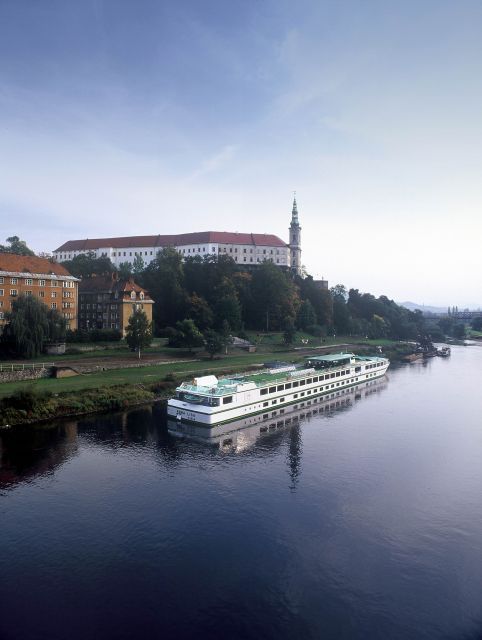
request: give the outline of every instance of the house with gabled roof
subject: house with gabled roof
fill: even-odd
[[[131,278],[118,279],[117,272],[109,275],[91,277],[83,279],[79,285],[79,329],[83,330],[100,329],[112,329],[120,331],[124,337],[130,317],[135,309],[141,309],[145,312],[149,322],[152,322],[152,312],[154,303],[147,290],[140,286]]]

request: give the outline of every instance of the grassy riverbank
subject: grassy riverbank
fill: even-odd
[[[33,381],[8,382],[0,385],[0,426],[33,423],[68,415],[79,415],[96,412],[119,410],[169,397],[180,380],[210,373],[218,374],[243,371],[257,367],[271,359],[284,360],[295,363],[302,361],[310,350],[287,349],[272,339],[271,348],[253,354],[239,352],[214,360],[182,361],[129,368],[111,369],[62,379],[46,378]],[[399,360],[410,348],[407,344],[383,340],[384,353],[393,361]],[[353,344],[323,345],[328,347],[361,352],[374,352],[374,345],[365,340],[364,344]]]

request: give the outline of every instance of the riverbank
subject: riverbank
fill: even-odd
[[[52,420],[58,417],[74,416],[111,411],[123,410],[140,405],[165,400],[171,396],[176,386],[187,377],[210,374],[220,375],[256,369],[269,359],[286,360],[294,363],[301,362],[307,354],[319,353],[319,349],[307,349],[302,351],[298,350],[257,354],[233,355],[214,360],[167,363],[160,365],[104,371],[65,379],[44,378],[34,381],[21,381],[5,383],[0,386],[0,429]],[[406,343],[393,343],[384,346],[384,354],[393,362],[401,361],[403,357],[412,347]],[[355,345],[340,344],[330,346],[330,350],[345,350],[349,347],[354,349]],[[357,352],[374,352],[373,345],[358,345]]]

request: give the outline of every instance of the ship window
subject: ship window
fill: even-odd
[[[299,382],[293,382],[293,388],[295,388],[299,386]]]
[[[263,405],[263,407],[265,407],[269,405],[269,402],[264,402]]]
[[[277,391],[281,391],[284,390],[284,385],[278,385],[277,387]]]
[[[270,386],[269,391],[270,394],[276,392],[276,387],[271,387]]]
[[[280,397],[280,402],[284,402],[285,400],[285,399],[283,396],[281,399]]]
[[[332,378],[336,377],[335,376],[335,373],[331,373],[329,377]]]
[[[355,373],[359,373],[361,371],[361,367],[356,367],[355,369]]]
[[[294,394],[293,398],[295,399],[298,398],[298,394]]]
[[[313,379],[307,379],[306,382],[306,384],[311,384],[313,381]]]
[[[233,397],[232,396],[228,396],[223,398],[223,404],[225,404],[232,403],[233,399]]]
[[[265,419],[269,418],[269,414],[263,414],[263,419]]]
[[[285,390],[289,389],[293,386],[292,385],[291,383],[287,383],[286,385],[285,383]]]
[[[306,380],[300,380],[300,383],[299,381],[300,386],[304,385],[306,384]]]
[[[260,392],[261,394],[262,395],[266,395],[268,392],[268,388],[262,388]]]
[[[276,399],[272,401],[272,405],[274,405],[278,402],[277,401]]]
[[[319,377],[318,379],[318,377],[314,377],[313,380],[313,382],[318,382]]]

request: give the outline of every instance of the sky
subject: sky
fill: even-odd
[[[331,0],[41,0],[0,0],[0,244],[10,235],[18,235],[37,251],[51,251],[69,239],[148,234],[172,234],[206,230],[273,233],[287,242],[293,195],[296,191],[302,234],[302,259],[309,274],[377,295],[428,305],[482,307],[482,2],[473,0]]]

